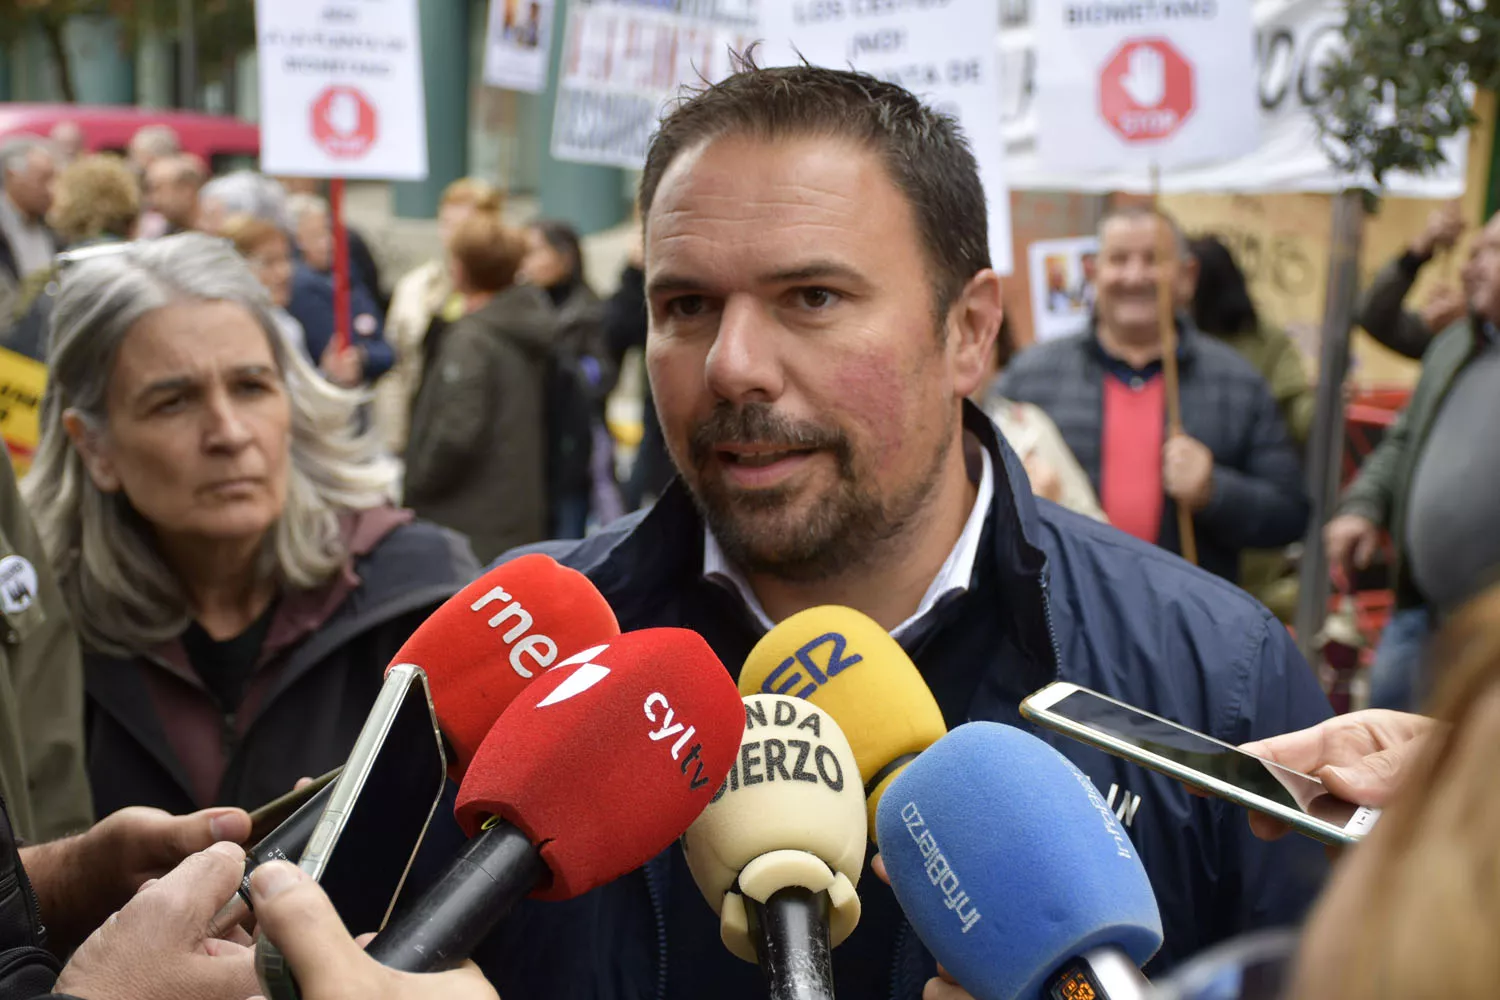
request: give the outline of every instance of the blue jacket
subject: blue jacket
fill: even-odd
[[[1276,548],[1301,539],[1311,511],[1296,450],[1266,380],[1232,348],[1200,332],[1184,319],[1180,324],[1179,361],[1181,414],[1185,432],[1208,447],[1214,457],[1213,488],[1207,506],[1193,516],[1200,566],[1232,582],[1238,578],[1239,553],[1244,549]],[[1138,374],[1104,353],[1092,328],[1082,334],[1037,345],[1019,354],[1002,375],[999,390],[1005,398],[1038,405],[1050,416],[1102,499],[1103,384],[1107,378],[1131,379],[1160,371],[1158,362]],[[1165,498],[1158,541],[1167,551],[1180,552],[1175,503]]]
[[[292,295],[286,310],[303,326],[307,351],[314,365],[318,364],[334,332],[334,310],[333,285],[331,276],[315,271],[299,260],[294,271]],[[351,342],[365,353],[364,375],[367,382],[372,382],[391,368],[395,358],[393,348],[383,338],[383,315],[373,296],[361,282],[351,280],[350,305],[354,328]],[[373,317],[374,325],[368,332],[362,332],[360,319],[365,316]]]
[[[1233,743],[1305,727],[1330,716],[1329,706],[1284,627],[1247,594],[1155,547],[1031,496],[1019,461],[978,409],[965,405],[965,424],[995,458],[996,492],[970,590],[938,606],[903,642],[940,702],[950,727],[975,719],[1022,725],[1017,706],[1024,696],[1054,680],[1072,680]],[[664,1000],[678,997],[763,998],[759,970],[731,956],[718,941],[718,927],[675,846],[641,870],[569,903],[524,903],[476,957],[505,1000]],[[1297,922],[1319,888],[1327,865],[1321,846],[1294,835],[1269,845],[1252,837],[1244,811],[1223,801],[1194,797],[1176,782],[1045,731],[1041,735],[1078,764],[1124,818],[1150,875],[1164,918],[1167,944],[1148,972],[1157,972],[1214,943],[1249,929]],[[760,636],[743,604],[725,588],[702,579],[702,523],[679,480],[653,506],[581,541],[538,547],[587,574],[614,607],[623,630],[672,625],[693,628],[734,672]],[[865,911],[859,928],[833,955],[839,996],[916,1000],[934,965],[898,912],[891,891],[867,871],[858,885]]]

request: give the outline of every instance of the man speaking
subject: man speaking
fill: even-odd
[[[578,543],[551,543],[545,550],[589,576],[615,609],[622,629],[680,625],[700,632],[733,670],[772,625],[809,606],[849,605],[886,627],[917,664],[951,727],[971,719],[1019,724],[1018,701],[1054,679],[1075,681],[1235,743],[1316,724],[1330,709],[1283,627],[1244,593],[1156,548],[1032,497],[1019,461],[967,397],[977,388],[1002,317],[1000,277],[990,268],[985,200],[973,156],[953,121],[926,108],[906,90],[860,74],[809,67],[763,70],[749,66],[677,107],[664,121],[649,150],[640,190],[650,328],[646,353],[652,393],[679,477],[653,507]],[[506,999],[762,997],[759,970],[728,953],[677,847],[633,874],[570,904],[525,904],[480,960]],[[1057,745],[1089,775],[1134,837],[1162,906],[1167,942],[1154,971],[1246,928],[1296,921],[1315,893],[1325,865],[1319,847],[1295,837],[1271,845],[1253,839],[1241,811],[1092,750],[1059,739]],[[917,998],[934,968],[883,884],[862,880],[863,918],[832,957],[839,996]]]

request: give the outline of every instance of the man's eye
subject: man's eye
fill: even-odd
[[[814,287],[798,290],[798,296],[802,305],[810,309],[817,310],[825,309],[837,303],[840,298],[838,294],[827,289]]]
[[[706,299],[699,295],[688,295],[675,298],[667,302],[667,311],[669,315],[681,317],[691,317],[700,315],[706,311],[707,306]]]

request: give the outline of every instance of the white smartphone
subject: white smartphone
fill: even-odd
[[[1019,707],[1024,718],[1104,751],[1166,775],[1208,793],[1271,816],[1290,825],[1296,831],[1329,845],[1353,844],[1370,832],[1381,810],[1352,804],[1329,793],[1318,779],[1251,754],[1228,744],[1070,682],[1054,682],[1024,699]]]
[[[425,672],[420,667],[404,664],[391,667],[342,770],[334,781],[332,793],[297,864],[323,885],[350,934],[380,931],[389,916],[444,790],[446,762]],[[256,965],[262,988],[269,1000],[297,1000],[296,981],[278,949],[262,935],[256,935]]]

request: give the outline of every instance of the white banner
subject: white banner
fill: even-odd
[[[1253,28],[1248,5],[1241,0],[1051,0],[1036,7],[1036,96],[1040,129],[1038,143],[1042,161],[1054,170],[1140,168],[1153,164],[1168,169],[1235,158],[1255,149],[1259,122],[1254,89]]]
[[[484,84],[494,87],[529,93],[542,93],[546,88],[548,76],[548,60],[554,20],[554,5],[552,0],[490,0],[483,71]]]
[[[1243,156],[1206,166],[1165,171],[1162,180],[1163,190],[1267,193],[1283,191],[1336,193],[1357,180],[1335,170],[1322,146],[1309,108],[1318,93],[1319,69],[1340,44],[1344,0],[1250,0],[1255,26],[1256,88],[1260,111],[1260,135],[1257,147]],[[1005,139],[1007,176],[1012,188],[1104,192],[1113,190],[1144,191],[1150,181],[1144,170],[1061,169],[1043,164],[1037,148],[1040,106],[1036,99],[1036,30],[1021,6],[1010,0],[1000,35],[1002,86],[1001,122]],[[1429,175],[1389,174],[1385,192],[1396,197],[1457,198],[1465,188],[1468,136],[1466,131],[1442,144],[1448,164]],[[1149,0],[1068,0],[1073,4],[1097,8],[1136,8]],[[1029,0],[1033,19],[1037,10],[1062,0]],[[1225,5],[1248,0],[1197,0]]]
[[[988,203],[991,260],[996,270],[1008,275],[1012,268],[1010,205],[999,116],[999,63],[990,33],[998,23],[995,0],[855,0],[761,0],[761,33],[766,42],[762,65],[789,65],[801,60],[832,68],[853,68],[906,87],[931,106],[954,116],[960,123],[975,154]]]
[[[261,169],[268,173],[291,176],[365,179],[420,180],[427,176],[427,148],[417,0],[366,0],[352,5],[342,0],[256,0],[261,119]]]
[[[679,96],[679,85],[718,81],[730,73],[730,51],[744,51],[755,39],[755,9],[750,3],[682,0],[656,5],[613,0],[568,3],[568,17],[550,150],[555,159],[640,169],[665,104]]]

